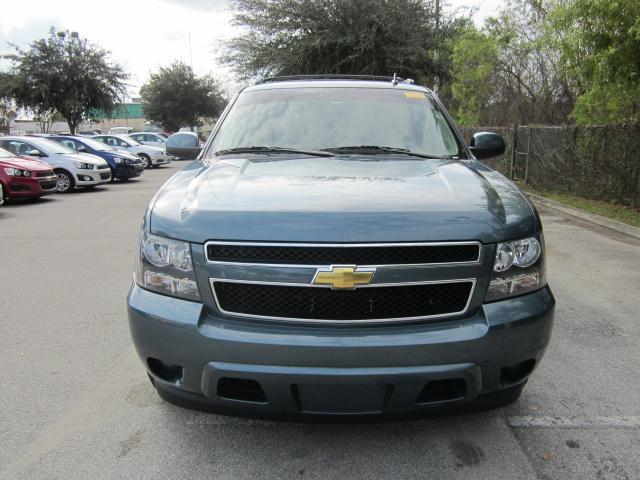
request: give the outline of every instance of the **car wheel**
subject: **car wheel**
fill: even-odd
[[[145,162],[145,168],[152,168],[153,166],[152,162],[149,156],[145,154],[139,154],[140,158]]]
[[[60,193],[67,193],[72,191],[75,187],[75,183],[72,175],[68,171],[58,169],[54,171],[58,177],[57,184],[57,191]]]

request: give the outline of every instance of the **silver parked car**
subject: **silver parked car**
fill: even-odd
[[[92,138],[106,144],[119,150],[124,150],[134,154],[141,158],[145,164],[146,168],[157,167],[162,165],[171,163],[172,157],[167,154],[164,148],[147,145],[143,145],[127,135],[99,135]]]
[[[155,146],[164,149],[166,148],[166,142],[167,138],[160,134],[151,132],[138,132],[127,135],[132,138],[141,144]]]

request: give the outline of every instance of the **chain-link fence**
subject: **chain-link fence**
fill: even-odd
[[[491,131],[503,135],[508,147],[504,156],[486,161],[487,165],[517,180],[523,180],[536,189],[565,193],[640,208],[640,124],[568,127],[524,126],[515,129],[506,127],[492,128],[481,127],[461,129],[465,140],[469,140],[475,131]],[[514,131],[516,143],[513,149]]]

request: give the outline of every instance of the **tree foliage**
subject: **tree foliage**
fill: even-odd
[[[466,21],[442,14],[436,27],[435,2],[417,0],[235,0],[235,25],[242,27],[244,33],[228,42],[222,59],[232,66],[242,78],[251,78],[297,74],[351,74],[390,75],[397,72],[400,76],[426,80],[430,84],[435,76],[447,80],[450,76],[450,58],[447,39],[451,38]]]
[[[16,53],[9,58],[13,61],[13,78],[12,95],[18,105],[34,111],[38,117],[50,116],[56,111],[68,122],[70,131],[74,133],[77,127],[90,110],[100,110],[110,114],[122,100],[126,92],[126,83],[127,76],[119,65],[109,61],[107,51],[70,32],[56,32],[52,27],[48,38],[34,41],[26,51],[16,47]]]
[[[455,46],[453,66],[454,76],[452,88],[455,100],[462,110],[458,113],[462,122],[476,122],[480,124],[505,125],[517,120],[523,123],[561,123],[565,121],[573,106],[576,84],[567,75],[561,64],[555,36],[549,28],[549,3],[538,0],[508,0],[497,15],[488,19],[482,32],[473,28],[460,38]]]
[[[636,0],[570,0],[557,6],[553,16],[553,29],[562,33],[560,43],[563,61],[568,71],[578,82],[581,95],[577,100],[575,109],[572,116],[579,123],[606,123],[640,119],[640,2]]]
[[[13,113],[13,90],[14,80],[13,75],[6,72],[0,72],[0,130],[7,130],[10,122],[10,117]]]
[[[193,128],[202,125],[203,121],[210,120],[218,116],[226,102],[219,82],[211,76],[197,77],[191,67],[181,62],[177,62],[165,68],[161,68],[157,73],[151,75],[150,80],[140,89],[145,117],[155,122],[169,131],[176,131],[185,126]]]
[[[455,103],[455,113],[461,125],[473,125],[492,124],[493,122],[487,118],[493,100],[494,86],[493,82],[495,77],[498,55],[497,45],[494,38],[474,28],[469,28],[458,40],[455,45],[452,58],[453,68],[452,74],[454,79],[451,88],[451,93]]]
[[[454,47],[452,92],[454,104],[461,122],[500,125],[510,124],[517,119],[522,123],[610,123],[640,120],[640,2],[636,0],[507,0],[503,8],[487,20],[481,32],[474,29],[459,37]]]

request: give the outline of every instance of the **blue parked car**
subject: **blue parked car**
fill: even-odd
[[[90,153],[106,160],[112,172],[112,179],[119,179],[125,181],[131,178],[140,176],[144,170],[144,165],[141,159],[137,156],[124,151],[118,150],[105,144],[89,138],[77,136],[65,135],[53,135],[46,137],[76,151]]]

